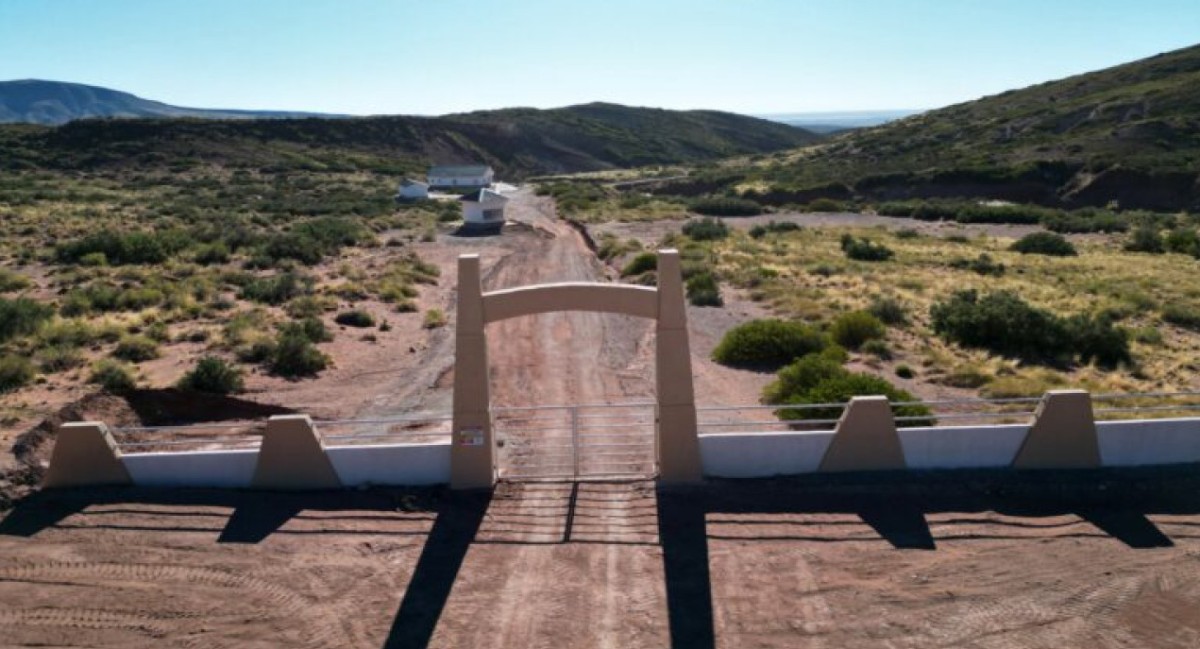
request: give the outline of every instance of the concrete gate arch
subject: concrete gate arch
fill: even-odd
[[[667,482],[693,482],[701,479],[701,465],[684,293],[678,251],[669,249],[658,251],[657,287],[595,283],[567,283],[532,285],[483,293],[478,254],[459,255],[458,278],[455,374],[453,389],[453,436],[451,456],[451,486],[456,489],[492,487],[496,478],[495,447],[491,424],[486,325],[513,317],[563,311],[586,311],[615,313],[656,320],[657,456],[660,480]]]

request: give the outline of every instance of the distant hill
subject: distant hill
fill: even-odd
[[[1123,65],[927,112],[877,127],[850,131],[818,146],[744,167],[741,172],[772,185],[779,200],[791,196],[844,198],[851,195],[874,200],[917,197],[981,197],[1066,206],[1103,205],[1116,200],[1122,207],[1172,210],[1200,207],[1200,45]]]
[[[503,176],[517,179],[537,174],[577,172],[646,165],[698,162],[798,147],[819,140],[815,133],[767,120],[716,111],[677,111],[595,103],[548,110],[520,108],[431,117],[391,116],[336,119],[203,120],[186,118],[77,120],[55,127],[16,124],[0,127],[0,169],[45,168],[92,170],[105,168],[182,169],[205,163],[277,169],[365,169],[412,172],[431,162],[483,162],[493,165]]]
[[[79,119],[104,117],[157,118],[187,117],[217,119],[239,119],[304,117],[321,115],[316,113],[185,108],[141,98],[129,93],[83,84],[38,80],[0,81],[0,123],[28,123],[56,125]]]
[[[918,113],[918,110],[879,110],[875,111],[847,111],[765,114],[757,116],[820,133],[830,133],[853,129],[877,126]]]

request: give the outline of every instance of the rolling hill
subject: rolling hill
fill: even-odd
[[[817,141],[820,136],[806,130],[762,119],[714,111],[677,111],[594,103],[555,109],[516,108],[432,117],[390,116],[352,118],[203,119],[156,115],[159,119],[82,119],[55,126],[16,124],[0,126],[0,169],[46,168],[84,170],[104,168],[182,168],[207,163],[245,167],[350,170],[410,171],[432,162],[487,162],[511,179],[549,173],[566,173],[645,165],[687,163],[794,148]]]
[[[164,118],[185,117],[221,119],[291,118],[323,115],[313,113],[278,111],[258,111],[192,108],[180,107],[138,97],[132,94],[101,87],[73,83],[30,79],[0,82],[0,123],[30,123],[50,125],[59,125],[78,119],[112,117],[145,118]]]
[[[1115,201],[1122,207],[1165,210],[1200,209],[1200,45],[1123,65],[931,111],[876,127],[842,134],[818,146],[777,156],[765,163],[746,163],[735,173],[769,185],[775,200],[858,197],[867,200],[940,197],[992,198],[1059,206],[1102,206]]]

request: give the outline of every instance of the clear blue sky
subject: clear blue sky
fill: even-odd
[[[390,113],[430,114],[507,106],[558,106],[597,100],[674,108],[711,108],[758,113],[935,107],[1128,61],[1200,42],[1200,0],[143,0],[0,0],[0,79],[37,78],[90,83],[185,106],[328,111],[359,114]]]

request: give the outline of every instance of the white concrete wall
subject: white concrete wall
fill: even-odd
[[[441,484],[450,482],[450,441],[431,444],[406,444],[327,447],[326,452],[344,486],[370,485],[407,485],[412,486]]]
[[[1200,419],[1191,418],[1187,419],[1166,419],[1098,422],[1097,427],[1102,463],[1106,466],[1131,466],[1188,463],[1200,461]]]
[[[904,452],[907,467],[915,469],[970,468],[1005,467],[1010,465],[1018,452],[1031,426],[1024,424],[1010,425],[934,427],[900,428],[898,432]]]
[[[327,447],[326,452],[343,485],[347,486],[372,485],[416,486],[448,483],[450,475],[450,445],[449,441],[435,444],[404,444]],[[257,449],[143,453],[125,454],[121,457],[136,486],[159,487],[192,487],[247,488],[251,486],[258,455]]]
[[[196,487],[245,488],[250,487],[258,455],[257,449],[242,450],[199,451],[123,454],[122,459],[129,472],[134,485],[154,487]]]
[[[764,477],[816,472],[832,439],[832,431],[813,432],[771,432],[744,434],[706,434],[699,437],[703,472],[705,476],[732,478]]]

